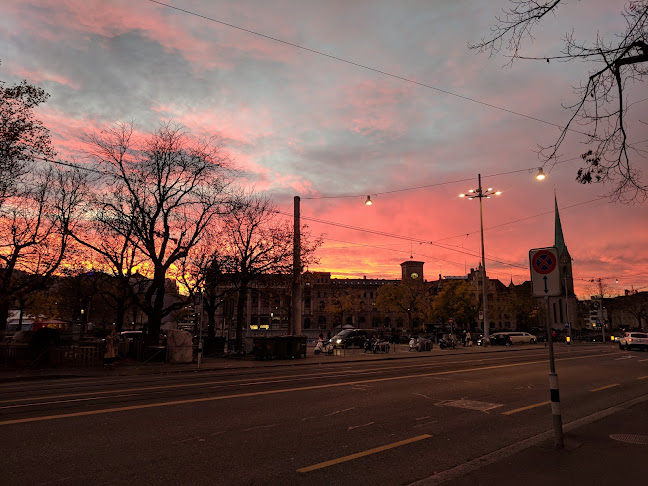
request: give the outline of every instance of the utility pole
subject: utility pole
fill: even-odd
[[[601,298],[598,315],[599,313],[599,320],[601,324],[602,336],[603,342],[605,345],[606,340],[605,339],[605,324],[604,320],[603,301],[603,289],[602,280],[600,277],[598,280],[600,298],[600,300]]]
[[[478,174],[478,195],[480,207],[480,222],[482,265],[483,303],[484,333],[484,341],[485,343],[489,342],[489,329],[487,313],[487,290],[485,262],[484,237],[483,226],[483,219],[482,200],[484,196],[482,191],[481,178],[481,174]]]
[[[566,321],[569,327],[568,328],[568,332],[569,340],[568,344],[571,345],[572,339],[572,326],[570,320],[569,322],[568,303],[568,292],[567,281],[567,277],[565,274],[564,278],[565,292],[565,313]]]
[[[292,291],[292,304],[291,335],[300,335],[302,331],[301,326],[301,249],[300,226],[300,196],[294,196],[294,227],[293,250],[293,268]]]

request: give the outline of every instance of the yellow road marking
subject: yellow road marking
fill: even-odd
[[[551,401],[544,401],[546,402],[542,402],[515,409],[508,411],[502,413],[502,415],[509,415],[523,411],[542,406],[547,405],[551,403]]]
[[[304,373],[296,375],[286,375],[271,379],[262,379],[252,383],[251,378],[221,381],[210,381],[164,385],[159,385],[142,387],[126,388],[111,390],[106,390],[79,392],[54,395],[45,395],[34,397],[17,398],[0,400],[0,404],[5,403],[9,403],[26,402],[47,399],[69,398],[83,396],[89,396],[108,395],[120,393],[176,389],[206,385],[227,385],[240,383],[243,384],[258,384],[275,383],[283,381],[295,381],[301,378],[310,378],[318,376],[324,376],[323,372],[319,371],[314,373]],[[384,371],[412,368],[419,368],[423,366],[440,366],[447,363],[438,361],[427,365],[421,364],[414,364],[394,366],[384,366],[365,372],[359,373],[355,370],[343,371],[343,373],[350,374],[374,374]],[[491,357],[482,359],[482,361],[500,361],[508,358],[506,357]],[[587,355],[578,357],[562,358],[557,359],[572,359],[592,357],[598,355]],[[474,360],[462,360],[451,363],[457,365],[471,362]],[[66,380],[66,382],[73,380]]]
[[[326,374],[319,371],[314,373],[304,373],[296,375],[285,375],[270,379],[261,379],[254,381],[250,378],[220,381],[209,381],[140,387],[111,390],[90,391],[70,393],[55,395],[48,395],[0,400],[0,404],[5,403],[9,403],[26,402],[47,399],[52,399],[69,398],[83,396],[111,395],[115,393],[150,391],[177,389],[200,386],[242,384],[246,385],[251,384],[260,384],[277,383],[283,381],[296,381],[300,379],[310,379],[314,377],[326,376]],[[341,371],[338,373],[352,374],[356,375],[361,374],[375,374],[385,371],[412,368],[419,368],[423,366],[440,366],[447,363],[440,362],[436,362],[428,365],[420,364],[393,366],[385,366],[364,372],[359,372],[355,370]],[[487,358],[485,361],[500,361],[507,358],[505,357]],[[457,364],[471,363],[470,360],[462,360],[452,363]]]
[[[430,434],[425,434],[416,437],[371,449],[350,455],[327,461],[296,470],[300,473],[305,473],[320,469],[345,462],[377,453],[426,439],[432,437]]]
[[[612,384],[610,385],[609,385],[593,389],[590,390],[590,392],[595,392],[600,391],[611,388],[616,387],[621,385],[619,384]]]
[[[640,380],[644,379],[648,379],[648,375],[644,376],[637,378]]]
[[[262,391],[219,396],[188,399],[111,408],[42,416],[19,419],[0,421],[0,426],[75,417],[86,416],[143,409],[176,405],[189,404],[257,396],[332,388],[407,379],[417,379],[428,376],[437,376],[464,373],[522,366],[526,366],[546,363],[546,359],[542,360],[505,364],[445,371],[415,374],[402,376],[378,378],[337,383],[317,385],[295,388]],[[563,361],[599,356],[600,354],[567,358],[562,358]]]

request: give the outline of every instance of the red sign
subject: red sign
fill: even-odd
[[[556,267],[556,259],[555,255],[551,252],[547,250],[541,250],[534,255],[532,259],[532,264],[533,270],[542,275],[546,275],[552,272]]]

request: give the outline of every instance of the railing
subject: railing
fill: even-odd
[[[17,343],[0,343],[0,366],[27,366],[47,364],[52,365],[62,364],[68,365],[92,366],[101,364],[103,360],[103,351],[102,347],[93,345],[89,346],[67,345],[52,346],[43,348],[37,350],[27,344]]]
[[[61,364],[72,364],[89,366],[101,364],[103,361],[103,349],[99,346],[81,346],[67,345],[65,346],[58,346],[56,349],[56,353],[55,362]]]
[[[0,343],[0,365],[6,366],[7,365],[16,365],[25,362],[30,364],[33,359],[32,354],[33,354],[28,344],[18,344]]]

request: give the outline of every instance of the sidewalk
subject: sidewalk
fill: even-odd
[[[518,451],[506,457],[490,462],[487,456],[415,483],[416,486],[424,486],[440,484],[451,486],[497,486],[522,483],[526,486],[543,486],[549,484],[564,486],[603,486],[621,484],[628,486],[648,484],[648,475],[646,468],[648,453],[648,395],[622,405],[593,415],[590,423],[579,423],[565,424],[565,447],[559,450],[554,446],[553,435],[540,443]],[[515,443],[512,448],[521,446]]]

